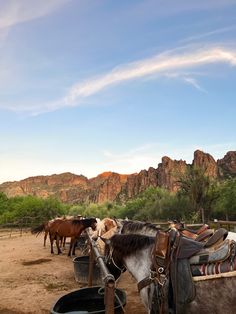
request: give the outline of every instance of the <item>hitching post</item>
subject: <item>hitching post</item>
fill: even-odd
[[[96,260],[99,265],[102,275],[102,279],[104,283],[105,287],[104,304],[105,302],[105,313],[108,314],[114,314],[114,310],[115,290],[115,279],[113,275],[109,273],[109,272],[103,260],[103,259],[98,250],[95,242],[90,236],[87,230],[86,229],[86,233],[89,240],[91,250],[90,253],[93,252],[92,254],[94,255]]]
[[[94,259],[94,255],[92,247],[92,245],[93,244],[89,243],[90,249],[89,265],[88,283],[88,286],[91,287],[93,282],[93,275]]]

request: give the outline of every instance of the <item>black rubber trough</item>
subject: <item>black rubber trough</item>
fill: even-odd
[[[89,256],[85,256],[87,255],[83,256],[76,257],[73,259],[74,269],[75,280],[80,283],[85,284],[89,283],[88,282],[89,268]],[[100,269],[98,265],[94,263],[93,267],[93,271],[92,280],[93,285],[100,285],[102,282],[101,278]]]
[[[104,288],[98,287],[91,287],[89,288],[83,288],[65,295],[57,300],[57,301],[53,306],[50,312],[52,314],[62,314],[60,313],[69,314],[105,314],[104,295]],[[123,312],[122,306],[123,308],[126,303],[126,295],[124,291],[116,288],[115,293],[114,308],[115,314],[122,314]]]

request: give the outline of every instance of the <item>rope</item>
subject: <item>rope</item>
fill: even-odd
[[[123,313],[125,313],[125,310],[121,301],[117,294],[115,292],[115,297],[120,305],[122,309]]]
[[[117,300],[119,304],[120,305],[123,312],[124,314],[125,312],[125,310],[123,305],[118,295],[115,293],[115,297]],[[102,287],[98,289],[98,294],[100,295],[104,295],[105,293],[105,289],[106,288]]]

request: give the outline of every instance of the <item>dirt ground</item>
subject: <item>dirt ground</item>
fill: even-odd
[[[67,257],[66,252],[59,256],[50,254],[49,241],[45,249],[43,246],[43,235],[36,237],[29,232],[21,236],[13,237],[0,238],[1,251],[0,258],[0,314],[16,314],[49,313],[52,306],[58,298],[70,292],[83,287],[74,280],[74,272],[72,258]],[[145,314],[146,312],[140,300],[136,284],[133,278],[126,272],[122,276],[118,282],[117,287],[125,290],[127,298],[127,303],[125,307],[126,314]]]

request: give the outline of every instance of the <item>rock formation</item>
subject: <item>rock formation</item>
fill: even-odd
[[[222,178],[231,177],[235,177],[236,175],[236,152],[234,151],[230,151],[223,157],[225,158],[217,160],[218,171],[218,175]]]
[[[223,179],[223,178],[236,176],[236,151],[230,151],[221,159],[216,162],[212,156],[199,150],[194,152],[194,158],[192,164],[188,164],[182,160],[173,160],[168,157],[164,156],[156,169],[151,167],[147,170],[143,170],[138,173],[128,175],[124,175],[112,172],[106,172],[101,174],[94,178],[89,179],[82,175],[77,175],[70,173],[65,173],[57,175],[31,177],[20,181],[10,182],[6,182],[0,185],[0,192],[4,192],[8,197],[30,195],[41,197],[47,197],[51,196],[58,197],[61,201],[69,203],[80,203],[87,202],[102,203],[106,201],[116,201],[114,200],[124,201],[132,198],[149,187],[163,187],[171,191],[177,191],[179,187],[178,180],[179,176],[183,175],[188,167],[199,167],[204,169],[206,175],[215,178]]]

